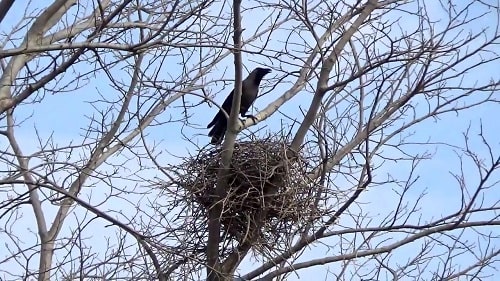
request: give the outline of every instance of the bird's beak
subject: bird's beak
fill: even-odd
[[[267,68],[266,70],[265,68],[265,74],[268,74],[272,72],[272,70]]]

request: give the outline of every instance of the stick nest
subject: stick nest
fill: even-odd
[[[193,215],[207,219],[209,209],[221,200],[223,209],[221,219],[224,241],[236,241],[240,244],[249,242],[256,250],[273,249],[291,242],[287,240],[293,238],[293,233],[305,225],[316,212],[311,209],[314,204],[312,185],[307,182],[306,161],[299,155],[292,158],[287,157],[289,153],[288,144],[284,139],[271,138],[266,139],[241,142],[235,145],[230,168],[225,178],[228,186],[222,198],[216,194],[217,178],[222,167],[221,158],[222,151],[220,146],[212,147],[200,151],[198,155],[189,158],[177,167],[178,185],[184,189],[187,201],[198,214]]]

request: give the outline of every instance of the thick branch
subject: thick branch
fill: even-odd
[[[228,185],[226,176],[229,172],[230,165],[237,133],[237,126],[239,121],[238,117],[241,100],[242,90],[242,70],[241,43],[241,0],[233,0],[233,19],[234,35],[233,34],[234,45],[235,84],[231,110],[229,117],[221,158],[223,167],[218,174],[216,192],[218,198],[216,203],[209,211],[208,231],[207,254],[207,280],[210,281],[224,280],[226,276],[229,272],[223,272],[219,262],[219,254],[220,232],[221,224],[220,219],[222,215],[223,207],[223,203]]]
[[[290,148],[294,151],[298,151],[304,140],[307,132],[315,119],[323,98],[326,92],[326,88],[328,87],[328,82],[331,70],[332,70],[334,65],[337,61],[339,55],[351,38],[359,29],[362,24],[377,7],[377,0],[369,0],[361,13],[350,27],[343,35],[335,47],[327,58],[323,63],[314,96],[306,115],[293,140]]]
[[[76,0],[56,0],[53,4],[46,9],[34,22],[30,29],[27,33],[22,46],[27,48],[33,45],[37,45],[42,39],[44,33],[55,25],[72,6],[76,4]],[[0,80],[0,112],[4,112],[8,108],[12,107],[14,103],[11,99],[11,89],[12,85],[15,85],[15,80],[20,70],[24,67],[27,62],[33,58],[33,55],[22,54],[11,59],[8,64]]]

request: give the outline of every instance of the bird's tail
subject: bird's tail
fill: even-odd
[[[221,118],[223,119],[219,119],[218,122],[215,123],[213,127],[210,131],[208,135],[212,137],[211,142],[209,143],[216,145],[216,144],[220,144],[222,141],[226,130],[227,124],[227,120],[224,119],[226,118]]]

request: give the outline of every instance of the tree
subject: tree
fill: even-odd
[[[500,254],[498,231],[500,146],[496,120],[499,103],[498,45],[500,41],[498,4],[491,1],[341,1],[333,3],[322,1],[89,1],[55,0],[51,3],[2,2],[0,102],[1,163],[0,170],[0,279],[5,280],[71,280],[75,279],[186,280],[289,280],[310,272],[322,278],[351,280],[412,278],[440,280],[487,278],[495,274]],[[238,210],[231,218],[249,225],[244,231],[228,228],[226,212],[233,178],[251,184],[262,180],[235,178],[236,163],[242,167],[239,176],[249,176],[250,167],[267,167],[274,176],[280,168],[288,177],[286,183],[308,195],[289,195],[296,208],[290,217],[275,219],[284,230],[268,230],[267,212],[254,224]],[[241,121],[231,112],[225,140],[221,147],[207,147],[206,112],[215,113],[226,94],[235,87],[234,105],[238,105],[243,75],[258,65],[274,69],[261,85],[263,96],[257,99],[255,117]],[[204,205],[186,183],[201,176],[188,169],[195,159],[213,161],[211,182],[213,200]],[[257,161],[250,162],[240,147],[260,147]],[[279,188],[270,196],[284,196]],[[268,164],[259,160],[272,154]]]

